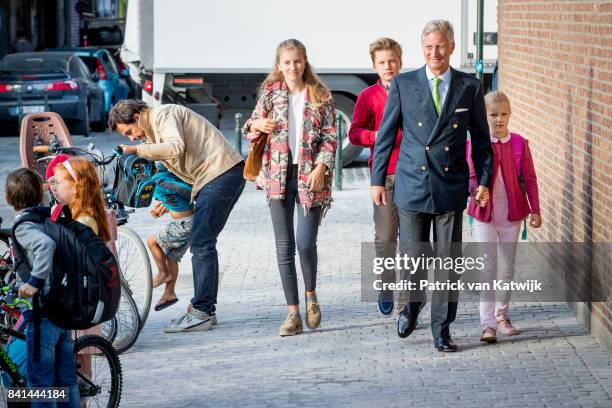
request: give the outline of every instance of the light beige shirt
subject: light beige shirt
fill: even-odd
[[[183,106],[172,104],[167,104],[159,107],[149,109],[141,113],[138,126],[145,130],[146,142],[137,147],[137,155],[150,160],[159,160],[174,174],[186,182],[193,185],[192,194],[193,201],[198,193],[205,185],[243,160],[243,156],[234,149],[219,130],[202,116]]]

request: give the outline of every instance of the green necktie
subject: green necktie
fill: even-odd
[[[433,80],[433,93],[432,91],[433,100],[436,111],[439,117],[441,110],[441,99],[439,90],[439,86],[441,82],[441,79],[437,77],[436,76]]]

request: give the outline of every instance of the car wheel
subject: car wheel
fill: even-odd
[[[85,106],[83,118],[79,121],[77,123],[74,128],[73,133],[82,135],[86,137],[90,136],[89,135],[90,127],[89,104],[88,102]]]
[[[343,135],[341,146],[342,150],[342,165],[345,167],[359,157],[362,150],[362,146],[356,146],[351,144],[348,138],[348,132],[352,119],[355,106],[355,102],[350,98],[345,95],[337,93],[333,93],[333,101],[336,109],[336,113],[339,114],[342,121]]]

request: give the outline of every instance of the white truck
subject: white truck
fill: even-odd
[[[380,3],[369,0],[311,0],[299,3],[282,0],[129,0],[125,36],[120,58],[128,65],[133,79],[143,87],[142,99],[154,106],[165,102],[184,103],[218,125],[222,110],[251,110],[255,105],[258,86],[273,66],[277,44],[288,38],[297,38],[306,45],[310,62],[332,92],[337,110],[345,123],[344,130],[348,129],[358,93],[376,81],[368,49],[369,42],[384,36],[397,40],[403,47],[403,71],[415,69],[423,65],[424,61],[420,43],[421,31],[427,21],[436,18],[447,19],[454,25],[456,48],[451,60],[451,66],[469,72],[475,72],[475,34],[477,27],[477,0],[430,0],[425,2],[393,0]],[[489,77],[497,59],[497,25],[496,16],[497,0],[484,0],[484,71]],[[350,145],[346,136],[342,144],[344,166],[359,156],[361,148]]]

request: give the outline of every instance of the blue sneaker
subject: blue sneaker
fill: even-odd
[[[381,314],[385,316],[390,316],[393,312],[394,306],[394,302],[391,300],[383,300],[383,296],[379,296],[378,303],[377,301],[378,307],[378,309]]]

